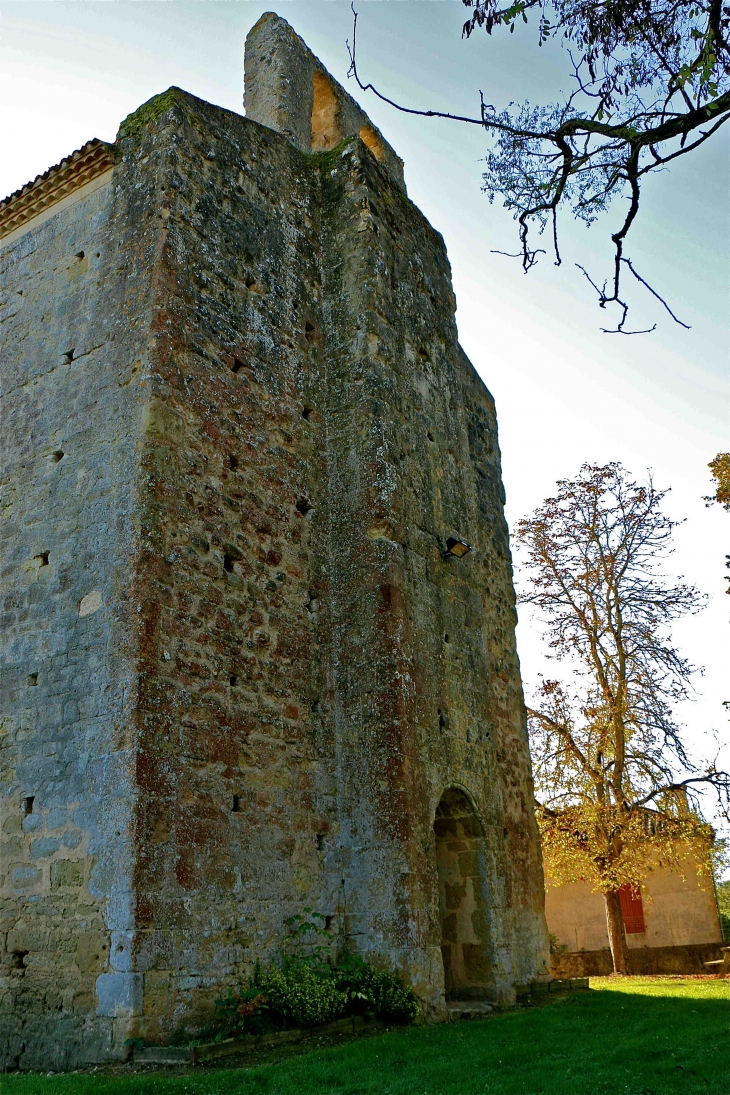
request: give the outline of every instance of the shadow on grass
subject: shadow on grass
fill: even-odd
[[[684,985],[669,986],[652,993],[612,984],[609,991],[594,991],[553,1000],[544,1007],[505,1013],[483,1021],[428,1028],[408,1028],[268,1066],[246,1069],[199,1072],[177,1077],[145,1074],[5,1077],[4,1095],[48,1095],[52,1092],[77,1095],[303,1095],[610,1095],[692,1095],[696,1092],[727,1095],[727,990],[723,982],[706,982],[689,992]]]

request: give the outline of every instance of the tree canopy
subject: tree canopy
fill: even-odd
[[[628,306],[622,292],[622,276],[628,273],[652,293],[677,323],[687,327],[640,272],[626,251],[627,238],[639,212],[643,180],[650,174],[699,148],[730,119],[730,6],[720,0],[517,0],[503,7],[495,0],[462,0],[471,13],[462,30],[467,38],[481,28],[490,35],[532,23],[540,45],[554,37],[566,47],[572,87],[553,102],[535,106],[527,102],[500,109],[480,98],[479,114],[473,117],[403,107],[359,79],[356,52],[356,19],[351,50],[351,71],[362,90],[370,90],[401,111],[481,125],[492,139],[483,186],[491,201],[498,196],[517,219],[522,267],[528,272],[546,251],[532,240],[548,229],[555,263],[561,264],[558,215],[567,206],[575,217],[591,224],[620,196],[629,200],[611,237],[614,250],[612,273],[605,281],[579,266],[595,291],[601,308],[617,305],[616,325],[602,328],[606,333],[647,333],[627,327]]]
[[[718,453],[708,465],[715,482],[715,493],[711,496],[707,496],[705,500],[710,505],[716,503],[722,506],[726,511],[730,513],[730,453]]]
[[[563,680],[543,680],[528,716],[540,825],[548,875],[556,883],[586,879],[605,895],[610,945],[617,971],[626,972],[626,947],[618,896],[622,886],[639,887],[659,863],[683,872],[688,854],[707,865],[713,832],[692,806],[693,791],[702,786],[715,788],[727,814],[730,777],[711,763],[696,765],[688,755],[673,706],[688,695],[693,668],[673,645],[670,632],[673,621],[702,607],[704,596],[680,579],[671,581],[662,573],[676,524],[661,511],[666,492],[634,481],[619,463],[584,465],[576,479],[559,481],[557,493],[517,526],[516,539],[522,553],[520,602],[536,606],[555,660],[564,669]]]
[[[715,489],[714,494],[705,497],[705,501],[708,507],[718,503],[726,512],[730,512],[730,453],[718,453],[708,465],[715,483]],[[726,568],[730,570],[730,555],[726,555]],[[725,592],[730,595],[730,584]],[[730,582],[730,575],[726,575],[726,581]]]

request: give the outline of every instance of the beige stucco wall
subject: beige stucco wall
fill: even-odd
[[[642,893],[646,932],[626,935],[629,948],[677,946],[722,941],[715,898],[711,880],[707,875],[700,877],[692,864],[688,864],[684,879],[678,874],[659,867],[650,874]],[[571,952],[600,950],[609,947],[603,899],[601,893],[592,893],[590,883],[574,883],[556,887],[548,882],[546,892],[546,915],[549,932]]]

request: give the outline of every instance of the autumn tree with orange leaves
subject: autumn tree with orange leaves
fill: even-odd
[[[553,657],[563,670],[562,679],[544,680],[528,715],[540,828],[547,875],[556,884],[587,879],[603,894],[614,972],[628,973],[628,954],[619,893],[622,886],[641,887],[648,874],[660,864],[682,872],[688,854],[706,864],[714,835],[693,804],[695,791],[713,786],[727,815],[730,795],[730,776],[710,763],[699,767],[688,756],[674,712],[675,704],[688,696],[693,668],[671,643],[671,622],[702,607],[704,599],[697,589],[680,579],[670,581],[663,572],[676,523],[661,511],[666,492],[634,481],[618,462],[602,466],[585,464],[576,479],[558,481],[557,493],[517,525],[516,540],[522,551],[522,603],[534,605],[541,618]]]
[[[713,460],[709,462],[708,466],[715,481],[715,493],[705,499],[709,505],[716,503],[721,505],[726,511],[730,512],[730,453],[718,453]]]
[[[721,505],[726,511],[730,513],[730,453],[718,453],[708,465],[715,483],[715,491],[713,495],[705,496],[705,501],[708,507],[717,504]],[[730,555],[726,555],[726,568],[730,570]],[[730,584],[725,592],[730,595]],[[730,574],[725,579],[730,583]]]

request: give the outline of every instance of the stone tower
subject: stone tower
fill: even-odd
[[[125,120],[114,145],[93,141],[0,204],[0,327],[3,395],[3,608],[2,1056],[5,1066],[57,1068],[126,1054],[128,1037],[161,1040],[210,1016],[214,999],[278,952],[287,917],[309,906],[326,915],[334,946],[349,947],[411,979],[431,1019],[443,1015],[446,997],[513,1000],[514,984],[548,973],[542,878],[514,627],[516,619],[493,399],[458,346],[449,266],[442,238],[406,197],[400,158],[284,20],[268,13],[247,39],[245,118],[172,87]]]

